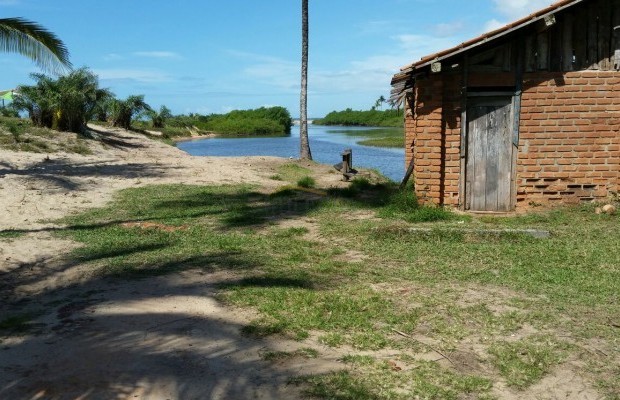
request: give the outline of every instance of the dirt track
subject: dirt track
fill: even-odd
[[[321,360],[291,359],[281,363],[269,363],[260,358],[264,351],[293,351],[302,346],[299,342],[269,339],[256,339],[241,335],[240,330],[253,316],[247,312],[228,308],[214,300],[217,283],[236,279],[231,273],[207,274],[196,271],[124,282],[94,276],[83,266],[64,257],[76,244],[53,236],[52,232],[63,227],[51,221],[90,208],[105,205],[118,190],[136,186],[165,183],[210,184],[251,183],[274,189],[279,183],[268,179],[285,160],[265,157],[245,158],[205,158],[191,157],[174,148],[125,131],[107,131],[105,145],[95,145],[93,156],[61,154],[46,155],[0,151],[0,231],[13,230],[27,233],[20,238],[0,240],[0,316],[36,313],[35,324],[27,334],[0,337],[0,399],[267,399],[300,398],[300,388],[287,384],[291,377],[341,368],[336,355],[317,343],[322,355]],[[324,174],[337,185],[337,175]]]

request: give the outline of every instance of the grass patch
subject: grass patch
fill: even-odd
[[[302,178],[297,181],[297,186],[304,188],[312,188],[316,186],[316,183],[315,179],[309,176],[307,176]]]
[[[32,326],[32,320],[37,317],[37,314],[30,313],[24,314],[11,316],[4,319],[0,321],[0,332],[4,332],[12,334],[20,334],[25,333],[31,330]]]
[[[274,362],[282,361],[299,357],[307,359],[315,359],[319,356],[319,352],[317,350],[310,348],[302,348],[293,352],[277,351],[267,351],[261,354],[261,356],[265,361]]]
[[[15,239],[21,237],[25,235],[25,233],[23,232],[12,230],[7,230],[3,231],[0,231],[0,240],[7,239]]]
[[[400,192],[391,184],[375,184],[365,179],[355,179],[347,189],[332,189],[323,197],[289,187],[267,196],[249,185],[204,187],[173,185],[129,189],[120,193],[111,205],[62,221],[70,226],[63,234],[84,243],[72,256],[100,273],[124,278],[189,269],[226,270],[239,278],[220,286],[220,300],[256,311],[260,316],[241,330],[246,334],[257,336],[280,335],[302,341],[311,336],[331,347],[350,346],[349,372],[304,379],[312,395],[328,398],[370,398],[374,399],[488,397],[493,382],[504,380],[527,395],[528,388],[565,359],[578,356],[584,364],[576,373],[600,384],[602,393],[615,394],[620,389],[614,360],[585,351],[593,340],[604,354],[618,353],[616,319],[620,285],[619,216],[596,216],[590,207],[577,207],[510,218],[475,218],[459,216],[442,209],[420,207],[410,191]],[[483,352],[476,360],[485,367],[474,370],[454,359],[460,369],[446,369],[434,362],[426,363],[401,355],[398,370],[383,358],[360,359],[380,349],[389,352],[459,352],[473,344]],[[543,241],[514,234],[480,235],[465,231],[486,228],[538,228],[552,231],[552,237]],[[305,167],[290,163],[280,167],[278,175],[293,183],[309,174]],[[297,217],[313,223],[320,239],[309,238],[307,227],[289,227],[288,222]],[[428,233],[411,233],[411,227],[429,228]],[[510,335],[524,338],[517,341],[506,341]],[[562,343],[569,334],[571,347]],[[286,228],[278,225],[285,218]]]
[[[362,140],[357,143],[365,146],[377,147],[394,148],[404,148],[405,144],[405,138],[400,136],[398,137],[389,137],[366,139]]]
[[[29,120],[9,117],[0,117],[0,147],[14,151],[19,151],[39,153],[54,153],[63,151],[69,153],[73,153],[85,155],[92,153],[86,140],[73,133],[55,131],[47,128],[39,128],[32,126]]]
[[[375,361],[365,355],[360,357],[350,357],[346,360],[357,368],[352,371],[341,371],[329,374],[298,379],[297,382],[304,383],[309,386],[305,393],[318,398],[346,400],[381,399],[391,399],[402,400],[415,398],[428,399],[453,399],[470,398],[487,399],[494,398],[489,394],[492,386],[491,380],[472,375],[465,375],[446,370],[431,362],[417,362],[414,369],[405,371],[400,369],[394,361]]]
[[[514,342],[499,342],[490,348],[490,353],[493,357],[492,362],[499,370],[501,374],[506,380],[509,386],[522,390],[537,382],[562,360],[562,350],[566,350],[567,346],[556,342],[553,340],[535,341],[531,339]]]
[[[296,183],[297,181],[310,175],[311,170],[295,163],[288,163],[278,167],[278,175],[281,179],[280,180],[286,181],[292,183]]]

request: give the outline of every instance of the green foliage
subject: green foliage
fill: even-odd
[[[57,131],[46,128],[33,127],[31,121],[25,119],[0,117],[0,147],[15,151],[22,151],[40,153],[52,153],[60,151],[82,154],[91,154],[91,150],[86,143],[86,139],[79,137],[71,137],[72,135],[61,134]]]
[[[566,345],[557,343],[552,340],[541,340],[535,341],[530,339],[513,342],[500,342],[490,348],[490,352],[493,357],[492,362],[498,369],[509,385],[519,389],[523,389],[539,381],[551,368],[559,363],[562,359],[561,350],[566,350]]]
[[[153,128],[164,128],[167,120],[173,117],[171,110],[164,105],[162,105],[159,111],[151,110],[148,113],[148,115],[151,119]]]
[[[356,366],[346,371],[341,371],[315,376],[298,378],[296,382],[302,382],[308,385],[307,393],[318,398],[338,400],[376,400],[381,399],[400,400],[411,399],[456,400],[464,398],[490,399],[489,393],[492,387],[490,380],[475,376],[462,374],[441,368],[434,363],[426,362],[417,362],[414,368],[406,371],[394,370],[394,365],[387,361],[377,361],[363,357],[349,357],[345,359]]]
[[[22,334],[29,331],[32,327],[32,321],[37,315],[34,313],[26,313],[28,314],[23,314],[11,316],[0,321],[0,333],[6,334],[7,333]]]
[[[0,107],[0,117],[4,117],[17,118],[19,117],[19,112],[12,104],[4,107]]]
[[[278,170],[277,170],[280,180],[286,181],[291,183],[295,183],[305,177],[309,176],[311,170],[293,162],[289,162],[278,167]]]
[[[279,135],[290,134],[292,121],[291,117],[287,109],[280,107],[272,107],[268,108],[262,107],[261,108],[252,110],[236,110],[226,114],[213,114],[205,116],[193,114],[186,116],[178,116],[170,119],[168,125],[173,126],[187,128],[194,128],[202,131],[213,132],[225,135]]]
[[[21,237],[25,235],[25,233],[19,231],[11,230],[7,230],[3,231],[0,231],[0,240],[7,239],[13,239]]]
[[[405,140],[403,136],[397,137],[390,137],[367,139],[358,142],[358,144],[367,146],[378,147],[399,148],[403,148],[405,144]]]
[[[343,111],[332,111],[322,119],[315,120],[313,123],[316,125],[331,125],[354,126],[366,126],[389,127],[403,127],[403,111],[393,109],[382,111],[377,110],[361,111],[356,111],[349,108]]]
[[[151,112],[152,110],[150,106],[144,101],[144,95],[133,95],[124,100],[114,99],[111,103],[110,108],[111,114],[112,126],[119,127],[130,130],[132,119],[139,114],[143,112]]]
[[[80,133],[84,131],[87,121],[91,119],[98,104],[112,95],[107,89],[100,89],[97,76],[84,67],[56,79],[42,74],[31,74],[36,83],[32,86],[20,86],[18,90],[20,94],[14,98],[13,106],[18,110],[27,111],[30,118],[35,126],[48,128],[61,131]]]
[[[492,382],[508,381],[515,388],[527,387],[544,377],[565,359],[582,358],[582,363],[566,365],[589,380],[600,380],[603,393],[618,393],[617,366],[601,355],[615,352],[618,331],[612,324],[617,314],[617,298],[620,288],[617,238],[620,233],[619,216],[599,216],[587,207],[566,208],[549,213],[507,218],[468,219],[459,215],[459,223],[443,222],[426,223],[435,233],[424,237],[411,232],[403,217],[421,208],[409,192],[397,194],[391,184],[377,185],[364,178],[353,181],[350,198],[333,191],[301,210],[288,206],[311,198],[302,190],[285,197],[270,196],[245,186],[204,187],[177,185],[139,188],[123,191],[110,206],[62,221],[69,227],[61,233],[85,244],[71,255],[96,273],[129,277],[135,274],[154,274],[182,270],[227,271],[234,277],[219,288],[219,299],[251,308],[259,317],[242,330],[251,335],[284,335],[300,340],[309,335],[330,346],[351,346],[347,376],[327,375],[306,379],[314,395],[330,398],[429,399],[490,398]],[[530,228],[539,227],[554,231],[548,240],[501,237],[495,240],[478,240],[447,232],[456,228],[470,229],[482,226]],[[451,358],[456,368],[446,367],[449,362],[423,362],[411,355],[439,351]],[[303,167],[288,163],[285,169],[297,172]],[[381,219],[375,217],[386,208],[393,209]],[[588,351],[594,342],[600,351]],[[355,356],[373,356],[377,362]],[[384,348],[382,353],[361,352]],[[285,219],[286,227],[276,225]],[[150,221],[151,227],[139,225]],[[563,344],[569,337],[571,346]]]
[[[12,52],[21,54],[33,60],[37,65],[45,70],[51,71],[56,73],[64,71],[71,68],[71,64],[69,60],[69,53],[63,42],[53,33],[33,22],[20,18],[9,18],[5,19],[0,19],[0,51],[5,52]]]
[[[313,188],[316,184],[316,183],[315,179],[309,176],[307,176],[302,178],[297,181],[297,186],[305,188]]]

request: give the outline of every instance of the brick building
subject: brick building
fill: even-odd
[[[403,102],[406,112],[406,159],[413,171],[416,193],[423,202],[449,206],[471,211],[503,212],[525,207],[532,204],[571,203],[604,199],[619,191],[620,182],[620,0],[564,0],[507,26],[421,60],[402,69],[392,80],[392,100]]]

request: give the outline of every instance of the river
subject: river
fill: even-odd
[[[359,145],[358,141],[374,137],[382,137],[397,134],[402,134],[402,129],[392,128],[334,127],[309,125],[309,132],[310,143],[313,159],[319,163],[334,164],[342,161],[341,152],[348,148],[353,149],[353,168],[369,168],[377,170],[387,177],[395,181],[400,181],[405,173],[404,148],[382,148]],[[273,156],[289,158],[299,158],[299,126],[293,126],[291,135],[287,136],[267,137],[248,137],[216,138],[200,139],[177,143],[178,148],[194,156]]]

